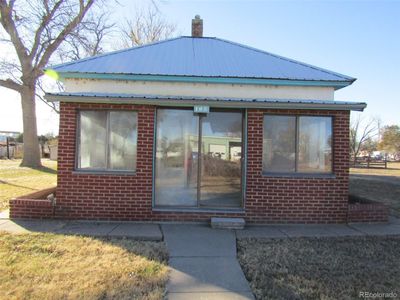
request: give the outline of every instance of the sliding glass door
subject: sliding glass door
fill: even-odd
[[[176,109],[158,109],[157,114],[155,170],[155,206],[162,207],[212,207],[216,208],[231,207],[240,207],[242,203],[242,188],[241,184],[242,174],[242,113],[238,111],[213,111],[206,115],[194,114],[192,110]]]
[[[155,171],[155,204],[158,206],[197,206],[197,186],[198,182],[197,177],[198,172],[197,167],[198,163],[197,159],[198,151],[198,118],[194,116],[192,111],[188,110],[160,109],[157,112],[157,131]]]
[[[242,114],[239,112],[212,112],[201,118],[201,153],[200,204],[202,206],[219,207],[239,207],[241,204],[241,179],[242,175],[241,171],[242,153]]]

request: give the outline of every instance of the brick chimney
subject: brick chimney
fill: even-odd
[[[199,15],[196,15],[194,19],[192,19],[192,37],[203,37],[203,21],[200,17]]]

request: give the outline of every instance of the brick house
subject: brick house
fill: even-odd
[[[192,37],[185,36],[55,66],[46,72],[56,73],[65,86],[65,92],[47,94],[46,99],[60,102],[60,115],[57,198],[54,215],[61,218],[82,219],[155,221],[204,221],[214,217],[242,217],[249,223],[338,223],[347,221],[348,208],[349,152],[349,118],[351,110],[363,111],[366,103],[334,101],[334,91],[354,83],[353,78],[222,39],[202,37],[202,20],[196,17],[192,22]]]

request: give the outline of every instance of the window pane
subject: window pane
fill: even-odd
[[[103,111],[80,111],[80,152],[78,164],[78,168],[95,168],[102,169],[106,168],[106,134],[107,112]]]
[[[111,111],[109,114],[109,168],[119,170],[135,170],[136,166],[137,131],[137,113],[133,112]]]
[[[295,172],[295,165],[296,117],[288,116],[280,116],[264,115],[263,146],[263,171],[268,172]]]
[[[155,204],[159,206],[197,206],[197,178],[198,146],[198,117],[193,115],[193,111],[189,110],[163,109],[157,110],[157,121],[156,168]]]
[[[298,167],[298,172],[331,172],[332,152],[331,148],[332,146],[332,118],[328,117],[300,117],[299,124],[299,144]]]
[[[202,128],[201,182],[201,193],[200,206],[225,207],[239,207],[241,204],[241,174],[242,138],[242,114],[239,112],[211,112],[203,117],[201,122]]]

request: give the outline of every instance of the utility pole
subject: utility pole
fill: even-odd
[[[10,159],[10,155],[9,142],[9,137],[6,137],[6,144],[7,154],[7,158]]]

